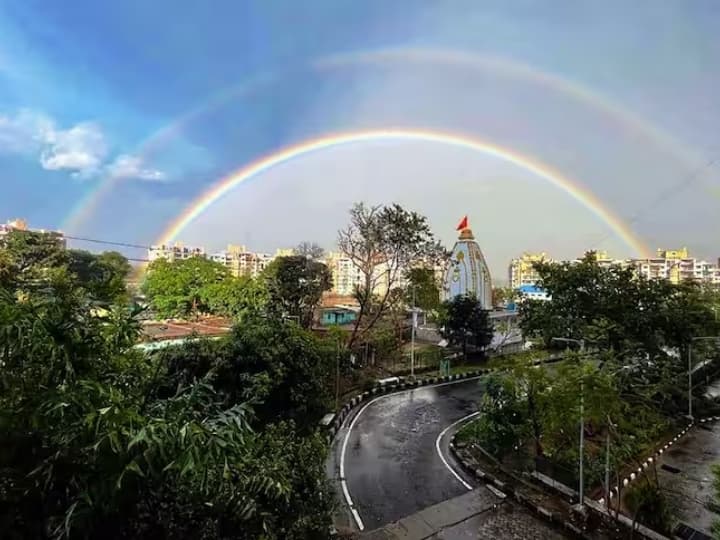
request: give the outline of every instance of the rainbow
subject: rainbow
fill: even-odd
[[[696,168],[701,157],[649,122],[580,83],[556,74],[548,73],[518,61],[491,55],[439,48],[427,48],[412,46],[400,46],[333,54],[312,60],[306,65],[283,70],[262,72],[239,83],[223,89],[151,134],[136,147],[135,153],[144,159],[182,133],[183,129],[197,119],[236,98],[249,95],[293,72],[334,70],[361,65],[402,65],[408,63],[449,66],[463,70],[488,71],[546,87],[605,115],[629,131],[636,133],[678,158],[691,168]],[[76,231],[95,212],[99,204],[112,190],[120,180],[109,176],[100,180],[95,188],[90,190],[71,210],[62,225],[63,230]]]
[[[344,145],[391,140],[419,141],[443,144],[483,153],[513,164],[526,171],[548,182],[569,195],[593,213],[597,218],[608,226],[635,254],[645,257],[651,252],[619,218],[603,205],[601,201],[590,192],[553,169],[526,156],[494,144],[470,136],[418,129],[377,129],[334,133],[301,142],[260,158],[236,170],[218,181],[189,205],[180,215],[159,237],[155,244],[168,244],[179,236],[182,231],[213,204],[237,186],[278,165],[304,155],[325,149]]]

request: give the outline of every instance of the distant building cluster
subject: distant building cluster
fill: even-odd
[[[200,257],[209,259],[228,267],[234,276],[246,276],[257,277],[276,257],[291,256],[295,254],[294,249],[278,249],[274,254],[251,252],[245,246],[237,245],[228,245],[226,249],[216,253],[208,253],[203,247],[195,246],[187,246],[179,242],[171,245],[163,245],[153,246],[148,250],[147,257],[150,262],[160,259],[171,261],[188,259],[192,257]],[[353,296],[357,288],[365,285],[365,278],[363,273],[353,260],[341,252],[328,252],[321,260],[328,268],[332,276],[333,286],[329,294],[345,298]],[[387,292],[389,284],[388,266],[380,261],[375,267],[374,274],[371,279],[374,294],[383,295]]]
[[[17,219],[8,221],[4,224],[0,224],[0,246],[4,241],[5,237],[12,231],[20,231],[33,232],[47,235],[55,238],[58,243],[62,248],[66,248],[66,239],[63,232],[54,230],[36,229],[31,229],[25,220],[21,219]]]
[[[678,250],[670,250],[658,249],[656,258],[613,259],[606,251],[597,251],[593,253],[599,265],[605,267],[615,265],[634,268],[637,273],[648,279],[666,279],[675,284],[685,281],[693,280],[720,287],[720,259],[715,263],[691,257],[686,247]],[[521,292],[524,287],[535,287],[540,277],[533,266],[538,262],[556,262],[544,253],[525,253],[518,258],[511,260],[508,271],[510,287]]]
[[[245,246],[235,245],[228,245],[226,249],[216,253],[208,254],[205,248],[197,246],[187,246],[179,242],[169,245],[150,246],[147,255],[150,262],[160,259],[170,261],[183,260],[195,257],[207,258],[226,266],[234,276],[246,276],[257,277],[276,257],[293,255],[294,249],[278,249],[275,254],[259,253],[249,251]]]

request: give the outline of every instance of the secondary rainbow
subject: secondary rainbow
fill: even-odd
[[[143,159],[152,157],[154,151],[165,146],[196,120],[234,99],[251,95],[267,85],[274,84],[292,72],[316,71],[320,72],[362,65],[388,65],[392,67],[409,63],[453,66],[464,71],[488,72],[544,86],[603,114],[628,130],[648,139],[671,154],[681,159],[689,168],[696,168],[702,159],[698,154],[643,118],[578,82],[537,68],[514,59],[441,48],[426,48],[415,46],[399,46],[332,54],[311,60],[305,64],[275,71],[264,71],[233,85],[221,89],[156,131],[140,142],[133,153]],[[105,176],[98,181],[98,186],[91,190],[71,209],[62,226],[63,230],[76,231],[96,212],[101,201],[107,197],[121,180],[111,176]]]
[[[214,203],[237,186],[276,166],[307,154],[338,146],[388,140],[399,140],[438,143],[483,153],[513,164],[530,173],[547,181],[573,198],[589,210],[621,239],[636,255],[647,256],[650,251],[628,226],[587,189],[546,165],[517,152],[477,138],[459,134],[417,129],[375,129],[334,133],[301,142],[267,155],[240,168],[220,180],[191,203],[157,240],[156,244],[166,244],[177,238],[184,229]]]

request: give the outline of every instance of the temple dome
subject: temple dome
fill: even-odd
[[[461,295],[475,296],[480,302],[484,309],[492,309],[492,285],[490,273],[483,254],[475,239],[471,229],[465,225],[460,231],[458,239],[453,248],[445,273],[442,294],[443,300],[448,300]]]

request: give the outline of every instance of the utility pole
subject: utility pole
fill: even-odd
[[[410,375],[413,380],[414,378],[414,371],[415,349],[415,339],[416,329],[415,329],[417,313],[416,312],[416,288],[413,284],[413,301],[411,325],[412,325],[411,332],[411,339],[410,370],[411,370]]]
[[[608,417],[608,425],[606,435],[606,445],[605,468],[605,504],[608,509],[610,502],[609,499],[610,490],[609,481],[610,457],[610,427],[611,423],[609,415]]]
[[[338,337],[336,344],[336,389],[335,410],[337,411],[339,408],[340,381],[340,342]]]

